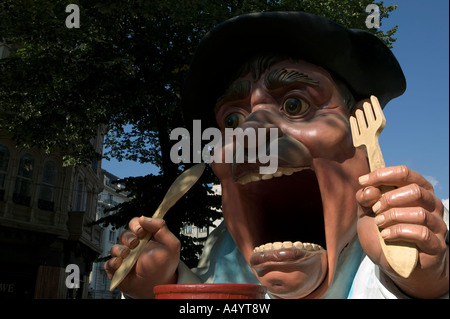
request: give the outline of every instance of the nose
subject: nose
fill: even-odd
[[[244,132],[248,129],[254,131],[256,139],[256,146],[261,143],[270,141],[270,137],[269,137],[271,129],[277,129],[277,137],[279,138],[283,136],[281,129],[276,125],[275,116],[269,109],[258,109],[250,114],[245,121],[240,127]],[[244,141],[244,147],[247,148],[252,147],[247,138]],[[259,135],[264,134],[263,137]]]
[[[241,127],[244,131],[247,128],[253,128],[257,132],[261,128],[266,129],[266,134],[268,134],[270,128],[277,128],[279,132],[279,138],[282,134],[281,131],[275,123],[277,122],[276,117],[278,113],[279,106],[277,102],[271,94],[266,90],[262,84],[258,82],[253,88],[250,98],[251,109],[251,113]]]

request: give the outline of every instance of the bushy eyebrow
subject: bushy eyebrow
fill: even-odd
[[[251,84],[252,83],[248,80],[241,80],[243,81],[238,81],[231,84],[225,92],[218,100],[215,107],[214,112],[217,112],[220,107],[221,106],[226,103],[230,101],[235,101],[244,99],[250,96]]]
[[[270,90],[274,90],[284,86],[290,85],[294,83],[304,83],[316,86],[320,83],[317,81],[312,79],[306,74],[293,70],[289,71],[284,68],[276,69],[271,71],[265,76],[264,81],[266,88]],[[243,100],[250,96],[251,84],[250,80],[240,80],[232,83],[221,97],[217,101],[214,110],[215,114],[221,106],[226,103],[232,101]]]
[[[307,74],[301,73],[295,70],[288,71],[284,68],[276,69],[269,72],[265,77],[264,81],[266,88],[270,90],[274,90],[284,86],[290,85],[294,83],[304,83],[316,86],[319,85],[319,82],[310,78]]]

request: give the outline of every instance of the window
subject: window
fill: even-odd
[[[186,223],[185,225],[184,223],[184,230],[183,228],[184,234],[192,234],[192,224],[190,224]]]
[[[9,149],[5,146],[0,144],[0,200],[2,201],[4,200],[5,192],[5,183],[8,167],[10,154],[9,153]]]
[[[85,211],[86,207],[87,195],[86,197],[85,190],[85,184],[83,180],[79,179],[77,183],[75,199],[74,211]]]
[[[99,173],[98,172],[98,161],[97,159],[93,159],[91,163],[91,167],[95,174]]]
[[[116,241],[116,232],[111,230],[110,231],[109,236],[109,240],[111,243],[115,243]]]
[[[31,193],[33,180],[34,163],[34,159],[31,154],[24,154],[20,159],[13,197],[13,201],[17,204],[28,206],[30,206],[31,200]]]
[[[41,187],[40,185],[40,190],[38,203],[38,207],[44,210],[53,211],[54,207],[54,194],[56,185],[57,177],[57,167],[55,162],[51,160],[45,161]]]

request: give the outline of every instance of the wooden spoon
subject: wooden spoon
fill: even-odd
[[[177,177],[167,192],[163,200],[152,217],[153,218],[163,218],[168,210],[195,184],[202,174],[205,168],[205,164],[201,163],[190,168]],[[129,254],[123,261],[121,265],[114,274],[111,280],[110,291],[114,290],[128,274],[133,267],[143,249],[153,234],[149,233],[144,238],[140,239],[139,243]]]

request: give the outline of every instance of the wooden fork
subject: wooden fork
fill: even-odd
[[[370,171],[385,167],[384,161],[379,144],[378,139],[379,135],[387,123],[378,100],[375,96],[370,96],[371,103],[365,102],[363,105],[364,112],[359,109],[355,112],[355,117],[350,117],[350,123],[354,146],[360,148],[365,147],[367,152],[370,167]],[[382,237],[377,226],[379,240],[384,254],[389,264],[398,274],[404,278],[408,278],[416,266],[418,258],[418,251],[415,245],[405,241],[386,243]],[[380,189],[383,194],[395,188],[388,186],[381,186]]]

